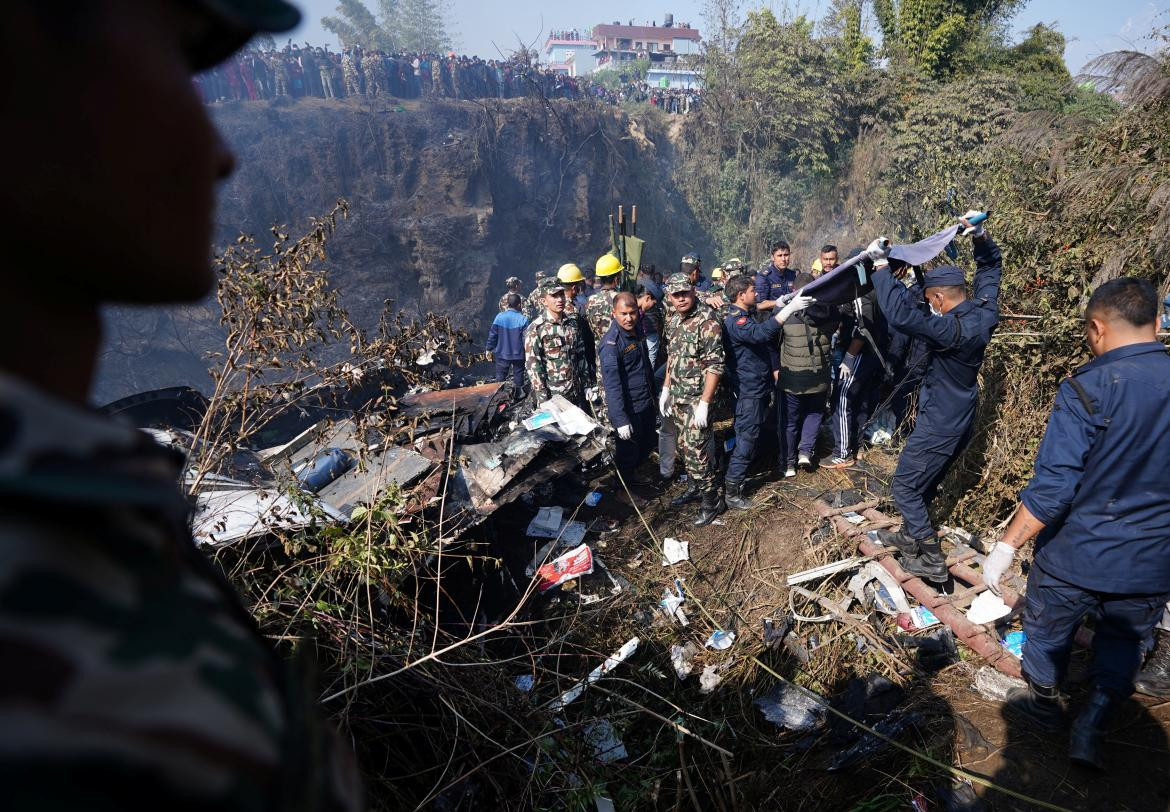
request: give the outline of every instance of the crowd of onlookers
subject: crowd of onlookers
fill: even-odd
[[[356,47],[337,52],[320,47],[290,45],[279,51],[247,50],[195,78],[195,82],[205,102],[273,99],[279,97],[339,98],[353,96],[384,96],[405,99],[430,97],[458,99],[515,98],[530,96],[573,99],[592,98],[615,105],[627,100],[650,103],[672,113],[690,112],[698,101],[698,92],[653,88],[645,83],[626,83],[615,91],[590,80],[571,76],[515,60],[484,60],[478,57],[366,50]]]

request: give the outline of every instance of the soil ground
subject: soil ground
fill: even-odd
[[[784,480],[760,476],[749,486],[757,506],[746,512],[730,511],[706,529],[691,526],[698,505],[674,508],[668,502],[683,486],[636,485],[632,491],[644,523],[616,482],[602,480],[603,502],[595,511],[584,507],[578,517],[587,521],[595,514],[618,520],[620,530],[597,544],[597,551],[613,572],[630,580],[639,606],[650,607],[675,575],[685,579],[691,625],[684,630],[665,622],[659,614],[643,634],[655,665],[668,698],[699,732],[736,754],[721,763],[691,739],[680,741],[675,781],[656,779],[639,800],[657,808],[911,809],[1015,809],[1038,807],[977,783],[966,788],[937,767],[886,746],[842,772],[826,772],[824,764],[856,738],[835,724],[813,737],[787,732],[766,722],[751,701],[777,681],[746,656],[754,652],[779,673],[828,697],[839,695],[852,679],[883,670],[883,662],[871,652],[859,653],[856,637],[836,622],[796,624],[796,631],[806,643],[820,639],[806,667],[786,652],[764,651],[762,619],[781,616],[789,607],[785,575],[856,553],[839,535],[813,541],[819,521],[810,504],[817,496],[848,489],[884,496],[896,456],[876,450],[856,468],[842,471],[821,469]],[[901,707],[916,717],[897,737],[908,746],[1013,791],[1057,807],[1081,810],[1161,810],[1170,808],[1170,750],[1167,743],[1170,703],[1135,696],[1115,715],[1109,734],[1108,772],[1096,775],[1071,766],[1065,756],[1066,733],[1039,734],[1004,718],[1001,704],[984,698],[971,687],[982,660],[960,645],[961,660],[935,673],[902,680],[907,695]],[[725,653],[704,649],[695,657],[695,676],[707,665],[717,665],[724,680],[709,697],[698,691],[694,674],[679,686],[670,672],[668,645],[686,639],[701,642],[715,623],[738,633],[734,647]],[[690,561],[668,569],[661,566],[647,524],[659,540],[669,535],[690,541]],[[813,587],[831,596],[849,577],[839,576]],[[1085,680],[1088,653],[1079,651],[1072,680]],[[1074,712],[1084,689],[1072,686]],[[648,480],[657,473],[652,464],[639,473]],[[635,759],[614,769],[639,769]],[[819,614],[797,604],[797,611]]]

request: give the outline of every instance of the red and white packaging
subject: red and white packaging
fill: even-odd
[[[569,581],[593,572],[593,558],[591,550],[587,544],[582,544],[540,567],[536,573],[538,585],[538,591],[543,592]]]

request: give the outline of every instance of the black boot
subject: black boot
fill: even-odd
[[[1058,687],[1040,685],[1026,678],[1027,686],[1023,688],[1014,688],[1008,691],[1004,706],[1007,713],[1048,731],[1056,730],[1060,725],[1064,711]]]
[[[1143,669],[1136,675],[1135,686],[1137,691],[1146,695],[1158,697],[1170,697],[1170,632],[1162,630],[1156,630],[1155,647],[1146,660]]]
[[[903,531],[892,531],[884,529],[880,529],[876,531],[883,546],[892,547],[898,550],[905,556],[916,556],[920,552],[918,543]]]
[[[949,578],[949,574],[938,538],[933,536],[915,542],[921,551],[917,556],[903,557],[900,561],[902,568],[908,573],[938,584],[945,584]]]
[[[726,505],[737,510],[747,510],[751,509],[755,506],[752,501],[744,497],[743,492],[743,482],[736,482],[726,481],[725,484],[726,493],[725,500]]]
[[[688,480],[686,489],[678,496],[671,500],[671,506],[678,507],[700,500],[702,494],[697,484],[692,480]]]
[[[1105,766],[1101,749],[1105,723],[1115,704],[1113,697],[1098,689],[1094,689],[1084,709],[1073,723],[1070,732],[1069,758],[1073,762],[1082,766],[1103,770]]]
[[[708,525],[718,516],[726,511],[726,505],[723,499],[719,494],[718,486],[714,486],[709,490],[703,493],[701,511],[693,523],[696,527]]]

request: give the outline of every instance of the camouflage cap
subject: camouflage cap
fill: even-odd
[[[509,286],[521,284],[521,279],[515,276],[511,276],[506,279],[505,284]]]
[[[681,262],[682,266],[692,266],[701,264],[701,260],[700,255],[696,252],[690,252],[682,257]]]
[[[688,275],[681,272],[673,273],[667,280],[666,285],[666,293],[669,294],[693,290],[693,285]]]
[[[544,277],[539,280],[538,285],[538,289],[542,295],[548,295],[560,291],[564,291],[564,286],[559,280],[554,277]]]
[[[297,26],[301,20],[301,13],[297,8],[284,0],[194,0],[194,4],[208,15],[211,23],[199,42],[194,43],[190,53],[195,70],[202,70],[213,66],[224,60],[244,45],[254,35],[261,32],[276,33],[287,31]]]

